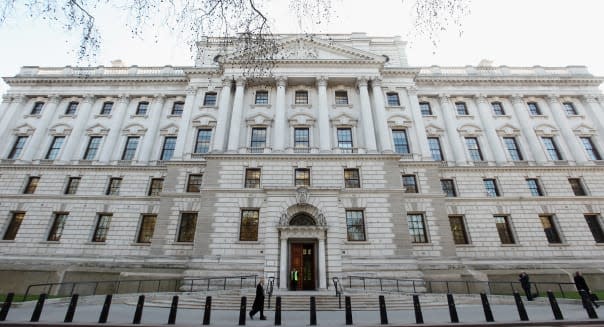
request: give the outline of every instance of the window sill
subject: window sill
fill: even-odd
[[[37,118],[37,119],[41,118],[41,114],[27,114],[23,116],[25,117],[23,118]]]
[[[389,110],[392,109],[404,110],[405,108],[404,106],[398,105],[386,105],[385,108]]]
[[[362,241],[345,240],[344,244],[349,245],[367,245],[372,243],[366,240]]]
[[[576,114],[572,115],[568,115],[566,116],[570,119],[583,119],[586,117],[583,115],[579,114]]]
[[[502,244],[499,246],[504,247],[521,247],[521,245],[519,244]]]
[[[423,118],[428,118],[435,119],[438,117],[435,115],[431,114],[429,115],[422,115]]]
[[[255,241],[247,241],[237,240],[235,244],[242,244],[246,245],[253,244],[261,244],[261,242],[257,240]]]
[[[456,116],[457,118],[468,119],[474,119],[474,115],[463,115],[457,114]]]
[[[16,243],[16,241],[14,240],[0,240],[0,243]]]
[[[308,109],[312,108],[312,105],[310,104],[292,104],[291,107],[293,109],[300,108],[304,108]]]
[[[166,117],[169,118],[181,118],[182,116],[183,115],[174,114],[170,114]]]
[[[41,244],[61,244],[61,242],[59,241],[41,241],[37,243]]]
[[[110,119],[112,117],[111,114],[98,114],[94,115],[95,120],[97,118],[106,118]]]
[[[455,244],[455,247],[462,248],[472,248],[475,246],[472,244]]]
[[[528,115],[532,118],[547,119],[548,117],[549,116],[543,115],[530,115],[530,114]]]
[[[60,114],[58,118],[60,119],[63,118],[69,118],[73,119],[77,118],[77,115],[75,114],[69,115],[71,114],[62,114],[61,116]]]
[[[496,118],[500,118],[511,119],[511,115],[506,115],[508,114],[502,115],[494,115],[496,114],[492,115],[492,117],[498,119]]]
[[[133,118],[146,118],[149,116],[146,114],[133,114],[135,115],[130,115],[131,120]]]
[[[250,108],[255,109],[262,108],[266,109],[270,109],[271,108],[271,104],[252,104],[251,103]]]
[[[106,242],[97,242],[89,241],[87,242],[83,243],[86,245],[106,245]]]
[[[136,243],[132,243],[129,245],[134,246],[143,247],[147,247],[151,246],[151,242],[145,243],[138,243],[134,242]]]
[[[332,106],[334,109],[339,108],[353,108],[353,105],[351,104],[333,104]]]
[[[568,243],[548,243],[548,247],[570,247],[570,244]]]
[[[178,242],[176,241],[172,243],[172,245],[181,246],[191,246],[191,248],[194,244],[194,242]]]
[[[214,105],[203,105],[199,108],[210,109],[218,109],[218,107],[215,103]]]
[[[412,242],[412,244],[411,242],[412,246],[431,246],[434,245],[430,242],[420,243],[416,243]]]

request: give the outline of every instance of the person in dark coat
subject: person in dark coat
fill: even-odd
[[[265,299],[263,286],[264,284],[264,278],[261,278],[256,288],[256,293],[254,301],[252,306],[252,310],[249,313],[250,318],[253,319],[253,316],[258,312],[260,312],[260,320],[265,320],[267,319],[263,312],[264,304],[264,297]]]
[[[593,296],[590,292],[590,290],[584,278],[580,272],[581,271],[576,271],[574,277],[574,282],[576,287],[579,292],[583,290],[584,291],[588,294],[590,300],[593,304],[595,307],[599,307],[599,305],[596,301],[595,296]]]
[[[528,301],[532,301],[533,297],[531,293],[531,285],[530,281],[529,276],[526,272],[523,272],[519,274],[519,280],[521,284],[521,286],[525,293]]]

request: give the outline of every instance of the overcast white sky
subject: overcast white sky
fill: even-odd
[[[464,22],[462,36],[456,30],[445,33],[438,48],[434,49],[428,40],[415,40],[408,48],[409,64],[413,66],[455,66],[476,65],[482,59],[493,60],[495,65],[522,66],[551,66],[584,65],[595,75],[604,76],[604,21],[601,16],[604,12],[604,0],[472,0],[471,12]],[[60,27],[54,27],[42,20],[36,22],[20,19],[12,19],[0,29],[0,76],[11,76],[16,74],[21,66],[63,66],[76,64],[75,56],[72,52],[77,35],[69,35]],[[110,65],[110,60],[123,59],[127,65],[151,66],[176,65],[193,65],[188,46],[171,35],[163,35],[157,40],[150,35],[144,40],[134,40],[122,26],[118,17],[111,15],[97,18],[102,29],[103,46],[94,65]],[[400,35],[404,39],[414,39],[410,34],[410,0],[334,0],[338,17],[333,18],[330,24],[315,32],[341,33],[362,32],[378,36]],[[284,0],[274,0],[266,6],[274,13],[276,28],[275,32],[299,32],[294,18],[288,15]],[[0,93],[4,93],[8,87],[0,81]]]

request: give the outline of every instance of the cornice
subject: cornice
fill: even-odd
[[[349,155],[343,154],[307,154],[309,153],[301,154],[290,153],[284,154],[260,154],[262,155],[254,154],[208,154],[203,157],[208,161],[220,159],[221,160],[285,160],[314,160],[312,161],[321,160],[362,160],[366,161],[377,160],[390,160],[399,161],[401,157],[400,155],[386,154],[353,154]]]
[[[139,171],[143,170],[148,171],[164,171],[168,168],[164,165],[94,165],[86,164],[88,165],[74,164],[24,164],[20,163],[16,164],[10,164],[4,163],[0,165],[0,169],[5,170],[33,170],[37,169],[54,170],[73,170],[75,169],[101,171],[99,170],[109,171],[113,171],[117,170],[124,171],[130,170],[135,171]],[[197,166],[204,162],[196,162]]]
[[[494,171],[508,171],[512,172],[525,171],[529,171],[533,173],[537,171],[567,171],[571,172],[584,171],[593,171],[602,172],[604,169],[604,165],[576,166],[558,166],[552,165],[554,166],[489,166],[485,167],[467,166],[446,166],[448,167],[441,166],[440,170],[443,172],[458,171],[472,171],[478,174],[483,173],[491,173]]]
[[[189,83],[189,78],[185,76],[179,77],[168,76],[164,77],[160,76],[130,76],[126,77],[122,76],[106,77],[99,78],[97,77],[92,78],[80,77],[51,77],[42,76],[38,77],[5,77],[4,79],[6,83],[10,85],[23,84],[67,84],[71,83],[86,84],[118,84],[145,83]]]
[[[491,205],[492,203],[505,202],[511,202],[515,203],[522,202],[538,202],[540,203],[535,205],[553,204],[559,204],[563,201],[565,205],[570,204],[581,204],[584,202],[594,203],[594,201],[604,201],[604,196],[576,196],[572,195],[566,196],[530,196],[532,195],[520,196],[516,195],[512,196],[503,196],[495,197],[480,196],[482,197],[468,197],[464,196],[450,197],[444,197],[445,201],[450,204],[452,202],[473,202],[474,204],[478,201],[486,205]],[[553,202],[555,203],[548,203]]]
[[[564,78],[560,77],[519,77],[515,76],[511,77],[477,76],[417,76],[415,81],[420,87],[424,84],[433,85],[438,85],[443,84],[449,86],[457,84],[462,84],[467,85],[468,83],[483,84],[487,83],[494,84],[518,84],[523,83],[528,84],[551,85],[561,84],[590,85],[599,85],[604,82],[604,78],[595,77],[591,78],[581,77],[568,77]]]

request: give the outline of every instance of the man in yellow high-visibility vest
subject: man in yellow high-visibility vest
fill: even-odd
[[[295,291],[296,289],[297,291],[298,277],[298,272],[296,268],[293,268],[290,275],[291,283],[291,289]]]

